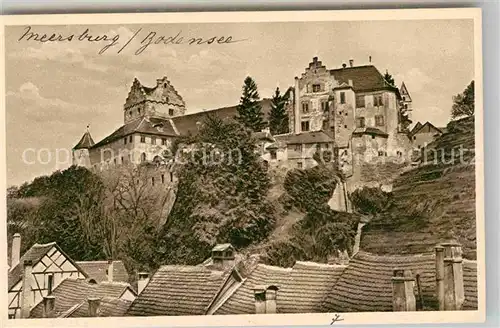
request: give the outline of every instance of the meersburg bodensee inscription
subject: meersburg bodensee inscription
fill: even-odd
[[[41,43],[62,42],[70,43],[75,42],[84,42],[95,43],[99,45],[104,45],[98,50],[98,54],[104,54],[105,52],[115,50],[120,53],[126,49],[133,40],[140,40],[140,47],[135,49],[134,55],[138,55],[144,52],[149,46],[156,45],[211,45],[232,44],[244,41],[246,39],[238,39],[230,35],[208,36],[185,36],[181,30],[172,35],[163,35],[153,30],[145,30],[138,28],[131,37],[124,38],[119,34],[93,34],[90,28],[86,28],[80,33],[63,34],[56,31],[50,32],[43,31],[42,29],[38,30],[30,26],[26,26],[22,34],[17,41],[22,42],[37,42]]]

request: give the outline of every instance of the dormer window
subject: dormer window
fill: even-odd
[[[319,92],[321,91],[321,85],[319,84],[313,84],[312,88],[314,93]]]
[[[169,116],[173,116],[174,115],[174,111],[171,107],[169,110]]]
[[[164,83],[163,87],[166,88],[167,88],[167,83]]]
[[[215,261],[232,260],[235,258],[234,253],[234,247],[230,244],[217,244],[212,250],[212,259]]]

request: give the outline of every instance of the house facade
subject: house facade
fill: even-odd
[[[8,273],[8,312],[9,318],[24,318],[29,317],[30,310],[41,303],[45,297],[49,295],[67,278],[87,278],[87,274],[70,258],[60,248],[56,243],[40,244],[35,244],[21,257],[14,252],[20,252],[20,235],[16,234],[14,238],[12,250],[13,253],[11,266]]]

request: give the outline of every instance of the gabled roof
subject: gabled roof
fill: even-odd
[[[91,283],[84,279],[65,278],[54,290],[51,295],[55,297],[54,316],[70,316],[82,306],[86,307],[87,299],[91,297],[102,298],[106,297],[115,298],[119,298],[128,290],[135,294],[135,293],[129,284],[121,282],[113,282]],[[41,302],[31,310],[30,317],[39,318],[43,316],[43,302]]]
[[[213,247],[212,251],[224,251],[228,249],[234,250],[234,247],[229,243],[225,243],[223,244],[218,244]]]
[[[380,90],[391,90],[395,92],[399,95],[399,91],[396,87],[392,86],[386,82],[382,74],[378,71],[376,67],[372,65],[367,65],[363,66],[358,66],[335,69],[330,70],[330,74],[334,76],[335,80],[339,81],[339,82],[348,84],[349,80],[352,80],[353,84],[353,88],[355,92],[366,92]]]
[[[213,115],[223,120],[229,119],[233,119],[237,114],[237,110],[238,104],[233,106],[225,107],[214,109],[209,110],[205,110],[191,114],[187,114],[180,116],[173,117],[172,120],[176,130],[182,135],[196,134],[199,128],[199,124],[203,123],[208,115]],[[260,101],[265,120],[266,120],[271,109],[271,99],[264,99]]]
[[[434,131],[434,132],[443,134],[443,131],[436,127],[431,123],[427,121],[425,124],[421,125],[417,128],[418,123],[412,131],[411,134],[414,135],[420,133],[430,133]]]
[[[392,289],[393,268],[408,269],[412,271],[412,275],[420,274],[421,285],[425,304],[435,304],[435,258],[434,254],[380,256],[364,252],[359,252],[350,260],[349,264],[325,300],[324,307],[324,312],[379,312],[392,311],[393,306]]]
[[[175,136],[177,135],[172,125],[170,120],[165,118],[151,117],[140,117],[122,126],[116,130],[111,134],[93,146],[93,148],[99,147],[105,145],[129,135],[135,133],[139,133],[160,136]]]
[[[73,148],[74,150],[81,149],[87,149],[92,147],[95,143],[91,136],[89,131],[86,131],[80,140]]]
[[[68,256],[65,253],[55,242],[44,244],[34,244],[20,259],[19,263],[15,267],[11,268],[8,274],[8,288],[9,290],[17,284],[22,278],[24,262],[26,260],[31,260],[33,267],[54,247],[61,253],[79,270],[86,276],[86,273]]]
[[[289,134],[275,135],[274,137],[278,142],[286,144],[303,144],[326,143],[333,143],[334,139],[324,131],[310,131],[308,132],[304,132],[296,134]]]
[[[83,271],[87,273],[89,279],[93,279],[97,282],[107,281],[108,279],[107,271],[109,266],[108,261],[77,261],[77,263]],[[113,261],[113,281],[124,282],[128,282],[129,277],[125,267],[122,261]]]
[[[383,137],[388,137],[388,134],[385,132],[377,128],[370,127],[367,127],[363,128],[357,128],[353,131],[353,135],[361,135],[365,134],[372,135],[377,135]]]
[[[276,301],[277,305],[277,313],[316,313],[321,312],[323,301],[345,269],[345,266],[323,264],[310,262],[298,262],[291,268],[284,268],[260,264],[256,267],[241,285],[214,314],[255,314],[254,288],[262,286],[276,286],[278,289]]]
[[[99,307],[97,315],[99,317],[121,317],[125,315],[132,302],[133,301],[112,297],[104,297],[100,299]],[[84,317],[89,317],[88,301],[86,300],[80,303],[70,312],[65,315],[59,317],[69,317],[73,318]]]
[[[411,102],[412,100],[410,95],[404,82],[403,80],[401,87],[400,86],[400,90],[399,88],[401,96],[405,96],[405,101],[407,101]]]
[[[213,299],[219,291],[229,273],[225,272],[208,269],[202,266],[165,265],[167,266],[161,266],[151,278],[147,286],[135,300],[130,307],[127,313],[130,316],[157,316],[161,315],[165,316],[176,315],[203,315]]]
[[[421,121],[417,122],[410,132],[410,134],[412,134],[413,135],[415,131],[417,131],[421,127],[423,126],[421,122],[419,122]]]

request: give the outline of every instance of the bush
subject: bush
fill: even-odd
[[[362,214],[366,214],[373,215],[381,212],[390,205],[392,198],[392,193],[385,192],[380,188],[372,187],[374,188],[367,187],[363,187],[365,188],[355,190],[354,192],[349,195],[352,204],[355,210]]]

